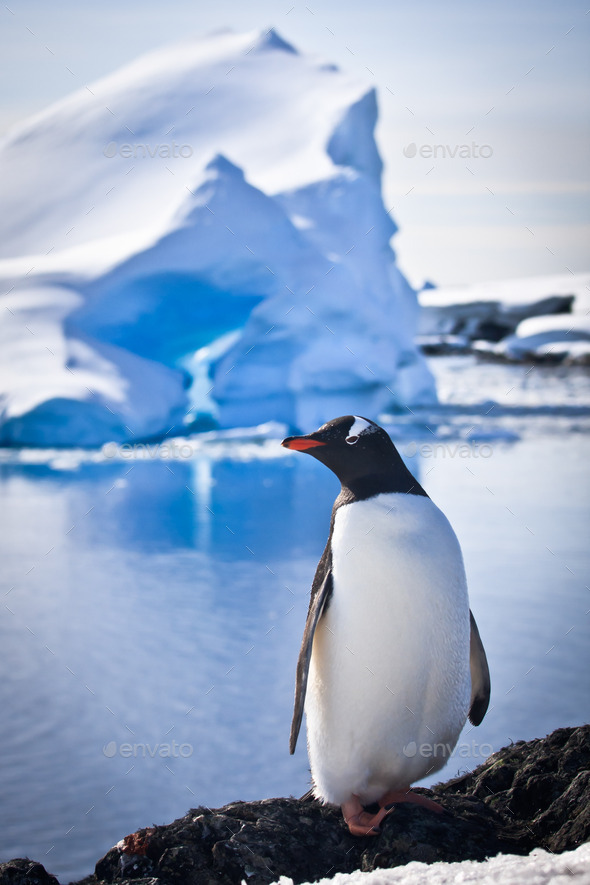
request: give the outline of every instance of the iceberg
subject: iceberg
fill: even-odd
[[[107,439],[148,438],[162,434],[162,415],[167,415],[173,425],[183,419],[186,382],[181,372],[157,364],[118,347],[77,334],[65,334],[63,320],[77,300],[75,295],[63,288],[45,286],[39,289],[30,288],[2,298],[5,313],[0,335],[3,368],[0,377],[0,396],[2,400],[2,440],[14,445],[38,444],[46,441],[55,446],[70,446],[73,439],[79,446],[99,446]]]
[[[5,208],[0,223],[0,296],[6,317],[1,355],[0,442],[5,445],[90,446],[178,435],[201,426],[227,428],[277,422],[298,430],[346,411],[370,415],[436,400],[434,380],[413,341],[419,310],[416,295],[400,271],[390,241],[396,230],[380,196],[382,164],[373,134],[378,115],[376,94],[333,67],[299,53],[272,30],[242,34],[223,32],[154,52],[63,100],[17,127],[0,145],[0,194]]]

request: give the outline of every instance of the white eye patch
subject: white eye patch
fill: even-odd
[[[366,434],[375,432],[379,429],[375,425],[358,416],[354,416],[355,420],[349,431],[346,441],[350,443],[353,437],[355,443],[361,434]]]

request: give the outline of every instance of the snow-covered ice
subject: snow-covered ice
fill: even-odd
[[[519,323],[513,335],[508,336],[490,350],[494,354],[517,360],[523,357],[536,358],[566,358],[572,361],[585,361],[590,364],[590,316],[580,314],[530,317]]]
[[[556,854],[536,848],[528,856],[508,855],[499,855],[484,862],[466,861],[451,864],[441,862],[430,864],[414,862],[392,869],[377,870],[367,873],[359,871],[349,874],[338,873],[332,878],[318,880],[317,885],[453,885],[460,882],[464,885],[549,885],[590,885],[590,844],[586,843],[572,851]],[[293,885],[293,879],[283,876],[273,885]]]
[[[580,346],[579,342],[587,340],[587,318],[590,307],[590,274],[562,274],[511,280],[497,281],[467,286],[424,290],[419,293],[420,311],[417,339],[424,345],[432,348],[447,346],[451,351],[472,347],[476,352],[517,360],[526,357],[543,356],[547,345],[558,345],[553,350],[554,355],[571,356],[573,361],[580,361],[588,349]]]
[[[5,208],[0,223],[0,298],[10,317],[10,347],[1,353],[4,380],[0,402],[0,439],[8,445],[94,445],[177,433],[208,409],[221,427],[253,425],[272,420],[303,428],[350,410],[376,416],[382,408],[435,400],[434,380],[413,341],[418,309],[415,294],[399,270],[389,242],[396,229],[381,199],[381,162],[373,134],[377,116],[376,94],[333,67],[300,54],[273,31],[239,34],[225,32],[152,53],[63,100],[16,128],[0,145],[0,194]],[[187,391],[194,353],[198,352],[199,390]]]

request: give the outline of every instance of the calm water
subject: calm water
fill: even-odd
[[[125,834],[152,823],[166,823],[200,804],[218,806],[232,800],[304,793],[309,777],[303,739],[294,758],[287,754],[294,670],[314,568],[323,547],[337,482],[327,470],[306,456],[284,454],[245,459],[238,443],[235,450],[190,460],[86,463],[71,471],[42,465],[5,464],[0,471],[2,572],[0,628],[3,667],[0,685],[1,725],[0,859],[25,855],[39,860],[65,881],[91,872],[98,857]],[[410,465],[455,527],[464,551],[473,607],[488,654],[493,680],[492,708],[479,729],[466,728],[454,757],[437,781],[473,767],[511,740],[541,736],[559,726],[578,724],[588,719],[589,626],[588,478],[588,436],[556,429],[509,443],[491,441],[487,449],[418,450]]]

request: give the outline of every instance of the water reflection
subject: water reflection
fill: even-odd
[[[1,726],[5,769],[2,808],[3,853],[44,857],[49,850],[62,877],[82,874],[102,850],[139,825],[165,821],[202,802],[213,806],[234,799],[303,791],[307,780],[305,756],[291,761],[286,750],[291,709],[292,677],[307,601],[309,581],[322,548],[335,480],[317,465],[303,472],[289,460],[242,463],[199,459],[191,462],[83,465],[74,473],[59,473],[43,467],[5,466],[2,471],[5,598],[0,634],[6,662],[0,702],[8,715]],[[39,814],[32,826],[32,808]]]

